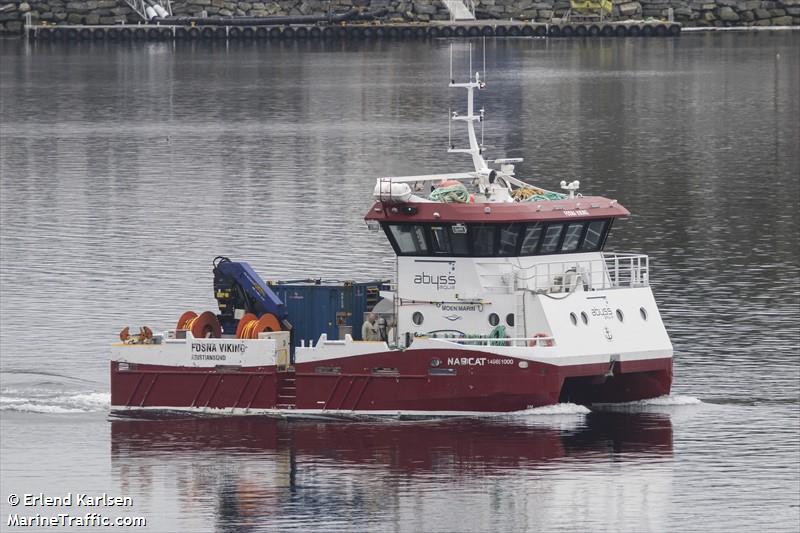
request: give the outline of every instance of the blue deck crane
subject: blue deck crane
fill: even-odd
[[[261,277],[245,262],[235,262],[226,257],[218,256],[213,261],[214,285],[214,295],[218,303],[220,314],[217,316],[225,334],[235,334],[239,319],[246,313],[251,313],[259,317],[267,313],[274,315],[285,330],[293,329],[288,320],[288,311],[284,303]]]

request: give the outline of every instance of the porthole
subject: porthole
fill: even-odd
[[[512,328],[515,324],[515,317],[513,313],[509,313],[506,317],[506,324]]]
[[[646,321],[647,321],[648,317],[648,314],[645,308],[644,307],[640,307],[640,314],[643,320]]]
[[[498,325],[500,321],[499,316],[495,313],[491,313],[488,318],[488,320],[491,326],[496,326]]]
[[[424,317],[422,313],[420,312],[414,312],[412,316],[412,322],[416,325],[420,325],[424,322]]]
[[[589,319],[587,314],[584,310],[584,312],[581,312],[581,316],[582,322],[586,325],[588,325]]]
[[[617,319],[621,322],[624,322],[624,317],[623,312],[619,309],[616,310],[616,315]]]
[[[570,315],[570,319],[573,325],[577,326],[578,322],[578,320],[577,315],[573,312],[571,312]]]

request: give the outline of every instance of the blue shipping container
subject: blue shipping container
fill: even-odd
[[[388,289],[386,281],[358,282],[348,282],[280,281],[271,283],[271,288],[281,299],[287,307],[290,322],[293,327],[293,346],[299,346],[303,341],[307,346],[310,340],[316,342],[322,333],[326,333],[329,340],[340,340],[346,332],[350,332],[355,340],[360,338],[364,314],[372,309],[379,299],[379,291]]]

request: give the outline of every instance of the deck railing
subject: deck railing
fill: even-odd
[[[602,259],[561,261],[535,264],[529,267],[514,269],[517,287],[539,292],[571,292],[575,290],[597,290],[649,286],[649,259],[647,255],[619,253],[602,254]]]
[[[533,347],[537,346],[544,347],[552,347],[556,345],[555,338],[551,336],[540,335],[532,337],[512,337],[490,338],[475,338],[453,337],[432,337],[429,339],[439,342],[461,345],[480,346],[518,346]]]

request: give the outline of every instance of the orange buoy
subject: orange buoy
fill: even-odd
[[[185,311],[180,317],[177,324],[176,329],[181,330],[191,329],[189,322],[194,319],[198,316],[195,312],[191,311]]]
[[[447,187],[457,185],[461,185],[461,182],[457,180],[451,179],[449,180],[443,180],[436,186],[439,187]]]
[[[123,343],[127,341],[130,337],[129,331],[129,327],[125,327],[119,334],[119,338]]]
[[[245,329],[249,324],[253,322],[257,322],[258,318],[255,314],[250,313],[246,313],[239,321],[236,331],[235,335],[237,339],[249,338],[243,335]]]

